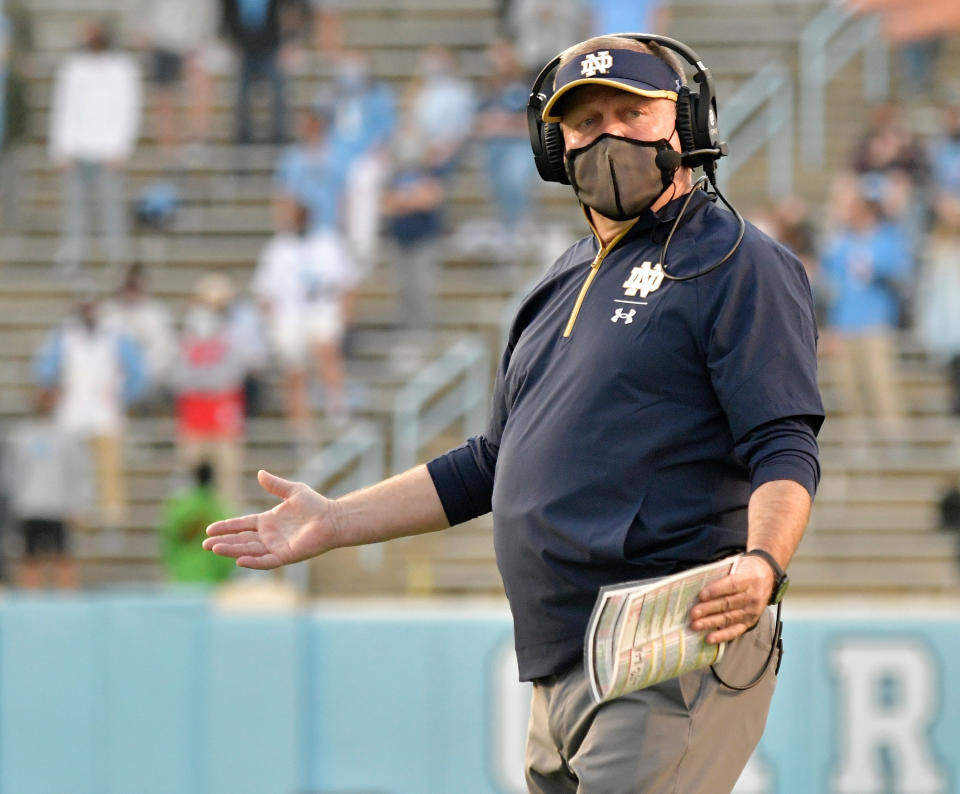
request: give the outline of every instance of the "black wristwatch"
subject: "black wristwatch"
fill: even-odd
[[[789,585],[789,578],[787,574],[781,567],[777,561],[770,553],[760,547],[744,552],[744,556],[756,556],[765,560],[770,566],[774,573],[774,584],[769,603],[769,605],[775,605],[780,603]]]

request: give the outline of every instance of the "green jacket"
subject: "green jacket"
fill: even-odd
[[[233,559],[221,557],[203,549],[201,543],[206,536],[205,529],[211,523],[228,517],[232,514],[210,487],[195,486],[191,489],[180,492],[169,498],[164,505],[162,522],[159,534],[163,557],[170,577],[173,581],[217,583],[226,578],[234,567]]]

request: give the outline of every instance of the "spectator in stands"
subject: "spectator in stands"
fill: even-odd
[[[531,158],[526,113],[529,88],[525,73],[511,44],[503,39],[492,43],[486,53],[491,72],[485,94],[480,104],[476,122],[476,133],[483,145],[486,169],[498,213],[501,233],[498,248],[503,251],[506,261],[515,262],[524,242],[522,233],[529,218],[533,193],[536,183],[535,165]]]
[[[314,449],[315,435],[312,423],[309,390],[311,364],[316,367],[325,390],[325,406],[328,419],[341,424],[347,415],[341,344],[344,332],[344,294],[354,286],[355,272],[338,236],[328,231],[310,232],[306,207],[287,198],[275,201],[276,233],[263,249],[251,289],[259,300],[268,322],[273,349],[283,371],[284,383],[284,402],[294,445],[302,457]]]
[[[324,98],[318,98],[311,108],[302,113],[299,126],[299,141],[284,150],[279,159],[275,177],[277,194],[304,205],[308,210],[309,225],[312,231],[338,232],[342,227],[342,205],[349,164],[332,146],[330,130],[335,107]]]
[[[951,408],[954,415],[960,415],[960,275],[960,104],[946,109],[943,133],[932,142],[930,160],[934,163],[932,204],[934,221],[925,263],[921,276],[916,305],[916,324],[918,335],[928,351],[941,360],[946,368],[952,389]]]
[[[228,42],[234,46],[240,61],[238,92],[235,109],[235,141],[239,144],[250,144],[253,140],[251,125],[251,94],[254,84],[268,82],[272,92],[271,141],[277,145],[287,142],[287,115],[286,74],[288,62],[296,58],[296,38],[310,27],[310,12],[305,0],[221,0],[221,28]]]
[[[386,83],[372,79],[368,58],[359,51],[341,53],[336,62],[333,82],[331,148],[335,160],[347,164],[343,207],[345,236],[360,277],[368,274],[374,266],[380,223],[380,204],[384,180],[389,168],[389,147],[396,125],[395,101],[392,90]]]
[[[431,329],[435,320],[434,293],[437,272],[442,261],[443,208],[447,198],[447,190],[444,179],[445,170],[430,163],[418,140],[403,136],[394,144],[393,169],[384,194],[383,207],[388,232],[397,252],[393,256],[401,305],[399,320],[401,326],[411,331],[421,332]]]
[[[126,517],[127,499],[123,460],[123,444],[126,406],[140,396],[145,385],[143,357],[135,341],[102,323],[99,314],[99,303],[95,296],[87,295],[78,300],[75,311],[50,334],[35,358],[36,381],[43,387],[60,391],[56,412],[57,425],[61,431],[89,443],[94,453],[100,506],[100,522],[107,532],[103,537],[107,546],[113,542]]]
[[[502,5],[501,12],[505,33],[515,44],[519,60],[532,80],[543,66],[556,54],[557,49],[577,41],[588,35],[591,25],[587,0],[506,0]]]
[[[939,520],[939,529],[948,530],[960,533],[960,477],[953,476],[946,484],[938,504]]]
[[[946,108],[944,115],[943,132],[935,138],[930,147],[930,161],[936,166],[932,170],[934,194],[933,203],[936,220],[954,230],[960,228],[960,100]]]
[[[270,351],[261,311],[254,297],[250,295],[237,295],[231,303],[227,311],[228,326],[235,346],[240,350],[243,357],[245,375],[243,384],[245,416],[249,417],[262,415],[264,405],[263,395],[265,374],[270,364]]]
[[[591,0],[593,19],[593,35],[604,35],[615,32],[624,32],[633,31],[666,34],[670,19],[670,8],[667,0]]]
[[[234,297],[234,286],[225,274],[211,273],[202,277],[195,285],[192,303],[184,316],[178,356],[172,378],[176,401],[178,456],[182,466],[190,468],[205,460],[214,460],[217,477],[217,490],[227,503],[236,506],[242,504],[241,486],[244,427],[244,381],[246,373],[246,360],[230,327],[228,312]]]
[[[76,568],[70,549],[70,536],[81,523],[91,501],[93,485],[89,454],[77,437],[62,430],[51,416],[56,394],[51,389],[36,390],[34,415],[17,423],[6,440],[2,469],[4,490],[10,497],[10,512],[23,535],[24,553],[18,581],[23,588],[43,587],[50,567],[56,587],[73,590],[78,584]]]
[[[137,343],[143,355],[146,383],[143,394],[137,403],[146,410],[155,410],[169,403],[169,379],[177,348],[177,344],[172,315],[166,304],[150,294],[145,271],[141,263],[134,263],[128,269],[120,288],[112,299],[104,302],[102,314],[104,324],[119,333],[125,333]]]
[[[159,530],[161,550],[168,576],[172,581],[181,582],[217,584],[227,578],[234,567],[230,560],[205,553],[200,544],[205,535],[205,528],[210,522],[230,516],[232,508],[219,497],[212,486],[214,472],[210,464],[202,460],[193,470],[194,485],[170,496],[164,504],[162,521]]]
[[[196,160],[209,134],[213,86],[210,71],[217,24],[216,0],[141,0],[136,9],[136,19],[141,28],[137,33],[142,45],[150,50],[153,82],[155,86],[156,134],[157,140],[171,162],[181,161],[177,148],[183,140],[183,133],[190,150],[190,159]],[[181,122],[178,112],[178,88],[182,82],[186,89],[186,104],[185,123]]]
[[[419,58],[416,76],[408,90],[409,110],[403,125],[403,135],[415,137],[424,146],[423,163],[445,178],[455,169],[464,144],[473,131],[473,121],[476,108],[475,92],[471,83],[460,75],[456,58],[450,49],[439,46],[431,46],[424,51]]]
[[[863,195],[850,196],[839,226],[827,243],[822,258],[824,276],[832,298],[828,318],[834,349],[832,361],[845,411],[857,418],[866,416],[866,402],[871,404],[873,413],[886,431],[894,432],[900,429],[903,408],[897,387],[895,330],[898,324],[899,291],[912,275],[914,260],[907,238],[898,226],[886,220],[880,202]]]
[[[30,15],[18,0],[5,0],[0,6],[0,88],[0,229],[16,232],[20,226],[19,197],[22,193],[23,147],[29,132],[29,107],[26,95],[27,85],[32,69],[32,57],[33,35]]]
[[[342,50],[344,41],[342,18],[340,11],[341,0],[310,0],[313,16],[312,33],[313,45],[316,50],[322,53],[338,53]]]
[[[93,22],[85,27],[83,50],[65,57],[55,76],[50,114],[49,151],[54,164],[65,174],[62,232],[58,261],[68,269],[76,268],[85,255],[90,197],[98,194],[108,262],[119,263],[127,255],[128,227],[124,198],[123,169],[136,144],[141,118],[141,79],[138,64],[133,55],[113,49],[112,35],[106,24]]]
[[[887,218],[902,225],[915,248],[919,248],[928,225],[928,204],[925,193],[929,177],[929,167],[925,150],[918,138],[910,132],[903,120],[898,106],[894,104],[878,105],[872,112],[869,125],[855,147],[852,158],[853,171],[860,177],[867,177],[872,180]]]

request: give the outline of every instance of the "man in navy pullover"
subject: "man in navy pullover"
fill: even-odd
[[[706,630],[708,642],[730,642],[718,671],[731,685],[745,684],[762,672],[774,636],[769,604],[803,533],[819,476],[816,436],[824,415],[816,383],[816,332],[810,290],[800,261],[750,225],[726,263],[710,270],[736,244],[737,219],[692,186],[690,169],[679,166],[646,203],[637,199],[657,146],[679,151],[675,105],[683,66],[665,49],[614,36],[584,42],[564,53],[543,119],[561,124],[567,170],[593,232],[562,255],[521,303],[498,371],[490,421],[486,431],[429,463],[335,501],[263,471],[260,485],[285,501],[270,511],[213,524],[203,545],[250,568],[269,569],[334,549],[444,528],[493,510],[496,557],[513,614],[520,677],[535,683],[525,771],[530,792],[722,792],[731,790],[762,732],[776,677],[771,664],[753,688],[735,692],[702,669],[599,705],[591,702],[582,664],[584,630],[600,586],[670,574],[747,549],[735,573],[705,588],[690,616],[693,630]],[[660,262],[665,236],[683,211],[665,263]],[[599,63],[606,76],[589,79]]]

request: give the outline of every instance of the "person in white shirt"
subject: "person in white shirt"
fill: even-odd
[[[34,393],[34,414],[17,422],[11,429],[5,441],[0,476],[5,490],[9,495],[9,510],[23,536],[24,552],[19,571],[18,583],[21,587],[34,588],[43,586],[48,568],[52,568],[55,585],[62,589],[75,589],[78,585],[77,569],[71,551],[71,535],[86,517],[93,490],[90,456],[79,438],[59,427],[51,415],[56,394],[47,388]]]
[[[65,175],[61,246],[57,256],[60,264],[69,269],[75,269],[85,257],[90,195],[98,194],[107,258],[112,264],[121,261],[127,249],[128,226],[124,205],[123,168],[135,148],[141,121],[141,76],[137,62],[131,54],[112,50],[111,36],[105,24],[89,23],[84,31],[84,48],[64,59],[55,76],[50,114],[49,153],[53,162]]]
[[[123,438],[126,419],[126,405],[138,398],[144,386],[143,363],[139,347],[130,338],[107,327],[100,319],[97,298],[89,295],[79,299],[75,312],[52,330],[34,360],[34,376],[42,388],[57,389],[59,397],[55,413],[57,425],[62,431],[89,443],[94,454],[98,485],[101,523],[108,530],[120,529],[126,518],[126,490],[123,461]]]
[[[284,398],[292,435],[298,446],[309,447],[313,439],[309,393],[309,372],[311,361],[315,364],[325,388],[327,416],[338,423],[347,417],[341,344],[344,332],[343,296],[356,286],[355,269],[338,234],[332,228],[308,233],[308,212],[306,207],[289,198],[281,197],[275,201],[275,219],[277,231],[263,249],[252,283],[252,289],[265,314],[272,345],[284,375]]]
[[[127,335],[138,344],[142,352],[145,374],[145,390],[137,404],[138,409],[149,412],[169,406],[171,370],[177,353],[177,340],[172,312],[165,302],[152,295],[149,289],[143,265],[138,262],[131,265],[126,272],[120,287],[112,298],[104,302],[101,313],[104,325],[118,333]]]

